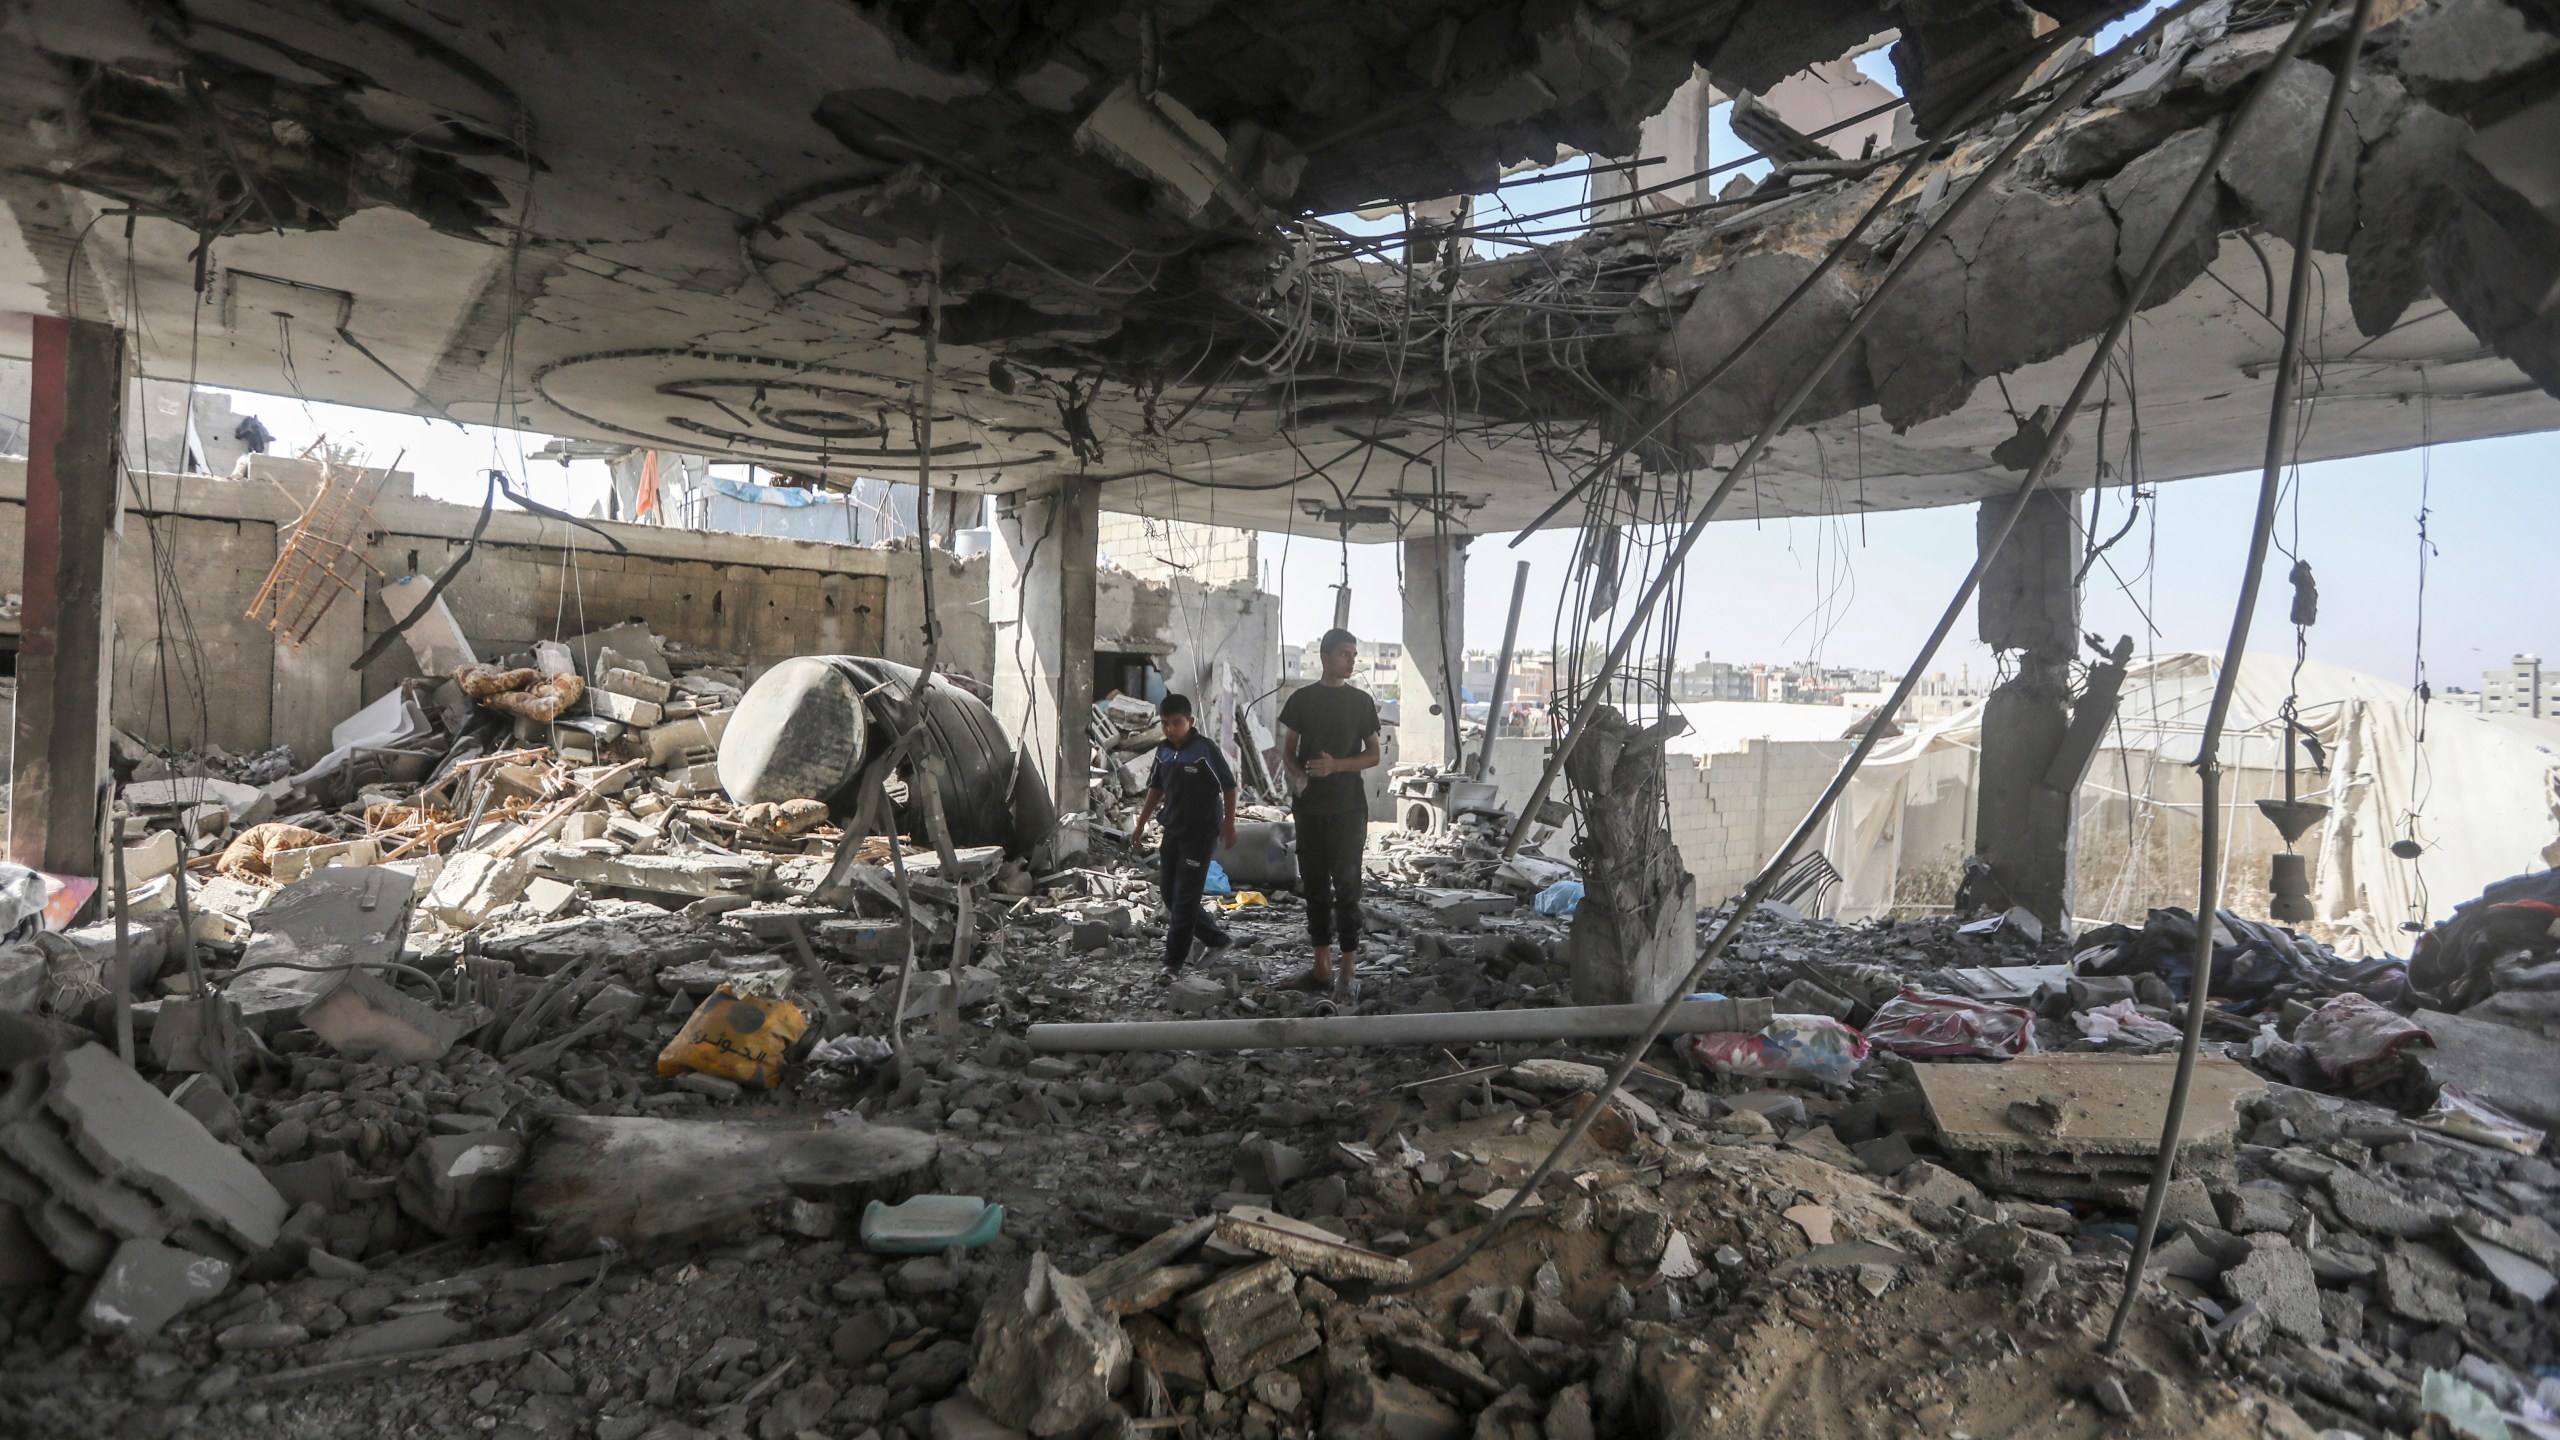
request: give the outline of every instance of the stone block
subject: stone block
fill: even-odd
[[[500,856],[484,851],[466,851],[449,857],[425,895],[424,906],[439,918],[458,928],[469,928],[484,922],[496,909],[514,902],[523,894],[532,875],[532,862],[528,856]]]
[[[52,1197],[68,1204],[88,1220],[119,1240],[157,1239],[167,1234],[171,1223],[149,1196],[103,1177],[74,1151],[67,1138],[47,1114],[33,1113],[0,1128],[0,1151],[48,1188]]]
[[[219,1296],[230,1284],[232,1269],[227,1262],[150,1240],[132,1239],[120,1245],[92,1289],[81,1313],[82,1325],[93,1334],[148,1338],[189,1308]]]
[[[2219,1283],[2235,1304],[2259,1302],[2278,1331],[2310,1345],[2323,1344],[2325,1331],[2314,1272],[2309,1258],[2280,1235],[2255,1236],[2248,1258],[2223,1273]]]
[[[594,690],[663,707],[670,697],[673,688],[671,682],[636,670],[617,668],[606,671],[596,682]],[[608,716],[619,721],[622,716]],[[649,720],[634,723],[655,723]]]
[[[591,689],[585,693],[589,714],[634,726],[655,726],[664,715],[660,704],[600,689]]]
[[[73,1147],[105,1176],[154,1195],[179,1218],[204,1223],[231,1242],[255,1252],[273,1245],[287,1213],[282,1197],[242,1152],[215,1139],[202,1124],[103,1047],[91,1044],[49,1061],[44,1104],[63,1122]]]

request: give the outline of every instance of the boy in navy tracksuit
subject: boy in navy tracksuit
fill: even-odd
[[[1142,836],[1150,818],[1161,809],[1160,875],[1168,921],[1163,964],[1168,975],[1180,971],[1196,941],[1214,949],[1226,946],[1231,939],[1203,909],[1201,899],[1214,848],[1221,842],[1234,845],[1237,781],[1217,746],[1194,729],[1191,703],[1184,695],[1168,694],[1158,708],[1164,736],[1132,835]]]

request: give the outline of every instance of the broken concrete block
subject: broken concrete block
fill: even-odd
[[[232,1270],[227,1262],[149,1240],[137,1239],[124,1241],[99,1277],[82,1309],[82,1325],[93,1334],[149,1338],[190,1307],[218,1297],[229,1286]]]
[[[1407,1261],[1353,1245],[1340,1236],[1306,1222],[1253,1206],[1238,1206],[1219,1218],[1214,1238],[1226,1244],[1281,1259],[1297,1272],[1328,1280],[1360,1279],[1376,1283],[1399,1283],[1411,1277],[1411,1266]]]
[[[663,708],[674,689],[671,682],[634,669],[617,667],[605,671],[595,682],[594,690],[643,702]]]
[[[527,1152],[523,1138],[512,1131],[493,1130],[432,1137],[417,1146],[402,1170],[395,1193],[402,1210],[442,1236],[478,1234],[504,1225],[513,1199],[515,1177],[524,1168]]]
[[[80,1275],[100,1274],[112,1258],[118,1242],[58,1199],[49,1199],[24,1211],[29,1228],[62,1268]]]
[[[358,1061],[385,1059],[402,1063],[430,1063],[442,1059],[461,1037],[485,1022],[488,1016],[475,1007],[449,1011],[403,993],[382,971],[350,970],[339,973],[333,985],[300,1013],[302,1024],[341,1054]]]
[[[522,900],[541,919],[555,919],[565,913],[576,901],[579,893],[576,886],[549,876],[534,876],[527,881]]]
[[[484,922],[492,912],[517,900],[524,893],[532,874],[532,862],[528,856],[500,856],[483,851],[466,851],[449,857],[422,902],[429,912],[457,928],[469,928]]]
[[[536,867],[560,879],[592,886],[698,898],[715,895],[753,895],[769,882],[772,867],[764,862],[728,856],[596,855],[557,845],[541,849],[536,856]]]
[[[2379,1297],[2392,1312],[2414,1321],[2430,1325],[2461,1325],[2467,1323],[2467,1312],[2461,1289],[2461,1275],[2424,1250],[2403,1241],[2382,1257],[2378,1273]]]
[[[308,877],[311,872],[333,864],[368,866],[378,862],[380,847],[378,843],[370,838],[275,851],[269,855],[269,876],[283,885]]]
[[[599,717],[634,726],[654,726],[664,717],[661,704],[601,689],[592,689],[586,692],[586,702],[590,713]]]
[[[1405,1377],[1479,1407],[1489,1404],[1506,1390],[1474,1357],[1414,1336],[1392,1332],[1380,1337],[1380,1346],[1390,1366]]]
[[[680,761],[691,764],[715,757],[731,711],[713,711],[698,716],[667,720],[649,729],[643,738],[651,769],[663,769]]]
[[[2291,246],[2299,229],[2305,182],[2329,97],[2331,74],[2324,67],[2296,58],[2275,76],[2224,159],[2219,174],[2250,215],[2271,234]],[[2358,145],[2337,145],[2324,181],[2315,247],[2330,252],[2345,252],[2357,221],[2353,200]]]
[[[198,1121],[103,1047],[91,1044],[49,1061],[43,1103],[63,1122],[73,1147],[104,1175],[154,1195],[180,1219],[202,1222],[245,1250],[260,1251],[273,1244],[288,1212],[281,1197],[242,1152],[215,1139]]]
[[[327,986],[334,972],[255,968],[267,961],[285,961],[304,966],[337,967],[348,963],[375,964],[397,960],[405,943],[416,878],[400,868],[330,866],[278,891],[256,915],[255,930],[244,951],[241,975],[224,988],[252,1029],[269,1036]]]
[[[1314,1321],[1296,1298],[1296,1277],[1285,1263],[1275,1260],[1233,1272],[1183,1298],[1178,1305],[1181,1329],[1202,1342],[1218,1389],[1233,1391],[1266,1369],[1288,1363],[1316,1350],[1321,1343]]]
[[[2312,1345],[2324,1344],[2325,1330],[2314,1273],[2309,1258],[2281,1235],[2256,1236],[2246,1259],[2222,1274],[2219,1281],[2227,1295],[2237,1304],[2260,1303],[2279,1332]]]
[[[177,835],[172,831],[161,830],[152,832],[136,844],[123,847],[123,876],[128,889],[137,888],[174,871],[178,865],[180,849]]]
[[[1044,1252],[1038,1252],[1023,1284],[995,1298],[980,1316],[970,1354],[969,1390],[994,1420],[1047,1436],[1074,1431],[1096,1417],[1109,1405],[1115,1376],[1130,1359],[1130,1345],[1117,1320],[1096,1308],[1080,1281],[1053,1268]]]
[[[66,1203],[99,1228],[121,1240],[157,1239],[169,1233],[170,1221],[147,1195],[105,1178],[77,1154],[51,1117],[38,1111],[0,1128],[0,1151],[48,1188],[52,1197]],[[23,1076],[11,1088],[28,1082]]]

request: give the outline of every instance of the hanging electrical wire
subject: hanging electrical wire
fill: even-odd
[[[2219,848],[2220,738],[2232,704],[2275,523],[2281,476],[2300,433],[2293,407],[2326,174],[2340,136],[2347,100],[2372,18],[2373,0],[2356,0],[2343,48],[2339,75],[2330,83],[2323,121],[2304,182],[2281,348],[2274,379],[2263,469],[2248,559],[2198,753],[2201,828],[2198,897],[2194,910],[2198,934],[2186,1004],[2185,1024],[2151,1180],[2123,1275],[2119,1300],[2104,1344],[2109,1351],[2119,1345],[2134,1311],[2174,1169],[2211,993],[2218,900],[2222,890]],[[2275,65],[2281,71],[2329,4],[2308,4]],[[2272,85],[2263,80],[2251,93],[2252,102]]]

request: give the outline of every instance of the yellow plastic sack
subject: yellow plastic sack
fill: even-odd
[[[1268,906],[1268,901],[1263,892],[1251,890],[1238,892],[1223,904],[1221,908],[1229,912],[1233,912],[1247,908]]]
[[[770,1089],[779,1081],[786,1051],[804,1035],[808,1019],[796,1005],[780,997],[740,996],[724,984],[703,1002],[658,1057],[657,1068],[661,1076],[671,1077],[690,1071],[715,1075],[754,1089]]]

